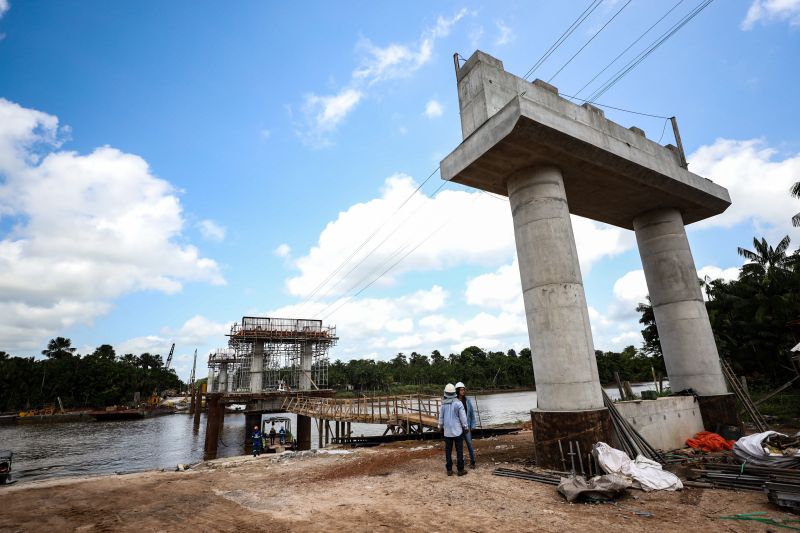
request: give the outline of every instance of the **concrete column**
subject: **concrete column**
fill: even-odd
[[[255,342],[253,348],[253,352],[250,369],[250,392],[258,392],[262,391],[263,387],[264,350],[264,342]]]
[[[516,243],[532,356],[539,410],[556,411],[602,409],[604,405],[600,386],[586,301],[562,175],[560,169],[550,166],[532,167],[515,172],[508,180],[508,190],[514,225]]]
[[[219,370],[218,382],[216,390],[220,392],[228,392],[228,382],[227,363],[221,363]]]
[[[297,424],[296,435],[299,450],[311,450],[311,418],[307,416],[297,415]]]
[[[209,372],[207,382],[207,392],[211,393],[215,392],[214,381],[215,377],[215,373],[213,368],[209,368]]]
[[[648,212],[638,216],[633,221],[637,241],[672,391],[692,389],[701,396],[720,395],[729,393],[721,368],[717,349],[711,328],[681,214],[677,209],[665,208]]]
[[[299,379],[299,389],[303,391],[311,390],[313,387],[311,378],[312,360],[313,359],[312,352],[312,343],[307,343],[302,346],[301,359],[301,366],[302,372]]]

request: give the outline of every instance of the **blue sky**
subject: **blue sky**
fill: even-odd
[[[495,350],[528,345],[508,205],[505,201],[449,184],[431,196],[442,183],[437,174],[396,214],[397,208],[461,140],[452,53],[468,57],[477,48],[500,58],[509,72],[524,75],[589,2],[422,2],[361,4],[240,2],[227,10],[212,2],[53,2],[0,0],[0,315],[0,348],[15,354],[37,354],[54,335],[68,336],[83,352],[108,342],[122,352],[165,351],[175,341],[179,374],[186,378],[195,347],[202,356],[224,343],[229,324],[247,314],[317,317],[338,326],[341,341],[332,358],[388,358],[399,351],[450,352],[472,343]],[[724,215],[688,228],[700,274],[729,277],[741,263],[735,247],[750,245],[753,236],[800,238],[788,220],[800,207],[788,195],[789,184],[800,178],[800,109],[795,100],[800,77],[800,0],[732,0],[714,2],[598,100],[602,104],[678,118],[692,170],[729,188],[734,204]],[[632,233],[577,218],[574,222],[597,349],[616,349],[641,342],[634,306],[646,293]],[[623,10],[551,83],[572,95],[675,3],[671,2],[605,0],[532,76],[547,80],[619,10]],[[700,2],[686,0],[599,79],[598,84]],[[651,139],[660,138],[664,120],[606,110],[609,119],[643,128]],[[342,263],[346,264],[307,302],[307,295]],[[379,233],[349,261],[343,262],[376,228]],[[382,278],[376,276],[409,250],[408,256]]]

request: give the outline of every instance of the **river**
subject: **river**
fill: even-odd
[[[0,426],[0,450],[14,451],[13,478],[21,482],[60,476],[91,475],[132,472],[156,469],[174,469],[178,463],[195,463],[202,460],[205,430],[205,414],[202,415],[199,427],[194,426],[192,417],[184,413],[132,421],[59,423],[55,424],[24,424]],[[530,411],[536,404],[536,391],[526,391],[483,395],[475,397],[482,425],[494,425],[530,419]],[[225,418],[217,457],[242,455],[244,436],[244,415],[228,413]],[[352,423],[353,435],[381,435],[386,426]],[[633,384],[633,392],[656,389],[653,383]],[[318,441],[316,425],[312,422],[312,446],[316,448]],[[620,398],[616,388],[607,388],[606,392],[613,398]]]

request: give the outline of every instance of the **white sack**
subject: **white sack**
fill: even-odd
[[[627,477],[633,481],[633,486],[640,488],[645,491],[658,490],[678,490],[684,488],[679,478],[670,472],[664,471],[659,463],[639,455],[634,462],[623,452],[614,448],[603,442],[598,442],[592,450],[598,463],[605,472],[617,474]]]

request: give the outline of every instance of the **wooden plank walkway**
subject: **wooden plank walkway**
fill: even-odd
[[[298,395],[286,399],[281,407],[284,411],[311,417],[316,419],[345,422],[358,422],[402,426],[415,425],[426,428],[437,428],[441,402],[440,398],[417,395],[370,397],[347,399],[319,398]]]

